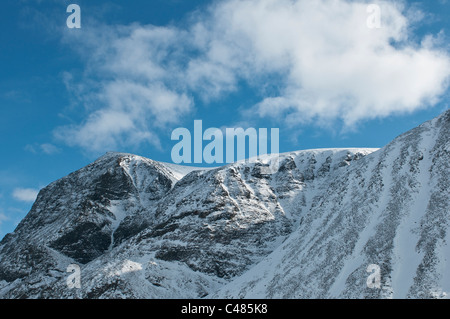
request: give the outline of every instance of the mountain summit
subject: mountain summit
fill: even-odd
[[[327,298],[444,298],[450,293],[450,179],[450,110],[416,128],[401,135],[382,149],[317,149],[279,154],[279,170],[267,175],[263,162],[249,163],[241,162],[214,169],[199,169],[158,162],[132,154],[108,153],[93,163],[53,183],[41,190],[32,208],[13,233],[6,235],[0,244],[0,298]],[[68,288],[67,266],[77,264],[81,270],[81,288]],[[379,287],[368,286],[368,265],[379,267]]]

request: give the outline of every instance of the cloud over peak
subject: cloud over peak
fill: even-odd
[[[70,144],[97,151],[119,146],[147,142],[159,145],[158,130],[177,123],[196,109],[194,95],[199,97],[206,103],[211,103],[239,89],[240,83],[245,83],[259,92],[260,101],[246,108],[261,117],[271,117],[280,122],[295,125],[302,122],[339,120],[349,127],[362,120],[410,112],[435,104],[448,87],[450,71],[450,58],[448,52],[437,47],[432,34],[419,43],[410,39],[410,21],[404,6],[397,2],[379,1],[381,28],[367,27],[368,5],[365,1],[325,0],[227,0],[214,3],[208,9],[194,14],[187,27],[142,25],[138,24],[96,29],[85,28],[75,42],[85,57],[87,73],[81,81],[98,83],[94,88],[84,85],[77,93],[81,103],[88,105],[86,118],[78,124],[58,128],[55,135]],[[261,89],[268,85],[275,88],[268,93]]]
[[[434,103],[447,87],[450,73],[450,61],[448,53],[427,45],[414,43],[408,39],[409,22],[398,4],[390,2],[379,2],[381,28],[371,28],[367,26],[368,4],[363,2],[329,1],[248,0],[244,1],[231,0],[224,2],[216,8],[211,28],[216,35],[208,50],[219,64],[228,65],[227,58],[232,56],[243,64],[230,67],[236,70],[236,74],[250,81],[268,74],[283,75],[278,95],[265,97],[252,109],[262,116],[293,116],[309,120],[316,118],[323,119],[342,119],[347,126],[361,120],[388,116],[394,113],[409,112]],[[222,51],[229,51],[221,55],[213,53]]]

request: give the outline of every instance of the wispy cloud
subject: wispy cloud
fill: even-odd
[[[51,154],[55,154],[60,152],[61,150],[59,148],[52,144],[48,143],[43,143],[45,144],[41,144],[40,147],[43,153],[51,155]]]
[[[45,153],[43,154],[51,155],[56,154],[61,152],[61,149],[54,145],[49,143],[40,144],[34,143],[36,144],[27,144],[24,149],[30,152],[35,154],[40,153]]]
[[[55,132],[57,138],[69,144],[97,151],[125,145],[138,145],[144,142],[159,146],[158,131],[178,122],[194,110],[194,96],[199,96],[206,102],[217,100],[238,89],[241,82],[259,91],[260,102],[248,107],[252,116],[269,117],[292,126],[306,122],[327,123],[339,120],[349,127],[363,120],[412,112],[435,104],[448,87],[450,68],[450,54],[439,46],[439,36],[429,35],[419,42],[409,37],[412,23],[417,23],[421,14],[415,8],[414,15],[398,2],[378,1],[381,8],[381,29],[367,28],[367,2],[290,0],[227,0],[214,3],[206,10],[194,14],[186,27],[142,25],[136,23],[128,26],[100,26],[84,29],[82,33],[67,35],[65,42],[74,44],[86,61],[86,69],[82,78],[75,80],[68,75],[69,88],[87,110],[86,118],[79,123],[58,128]]]
[[[83,36],[83,50],[89,51],[87,77],[81,80],[89,85],[74,83],[72,74],[66,74],[65,78],[66,84],[88,111],[86,119],[81,123],[58,128],[55,132],[56,137],[70,145],[77,145],[89,150],[98,151],[125,145],[138,145],[144,141],[158,147],[160,143],[156,132],[170,124],[176,123],[193,109],[193,101],[184,88],[185,84],[179,80],[182,70],[178,64],[185,48],[180,42],[183,38],[182,31],[173,28],[133,25],[131,26],[101,27]],[[91,83],[98,83],[93,91]]]
[[[40,191],[36,189],[26,188],[15,188],[12,195],[14,199],[24,202],[34,202],[36,199],[39,192]]]
[[[30,103],[31,101],[27,93],[16,90],[11,90],[0,94],[1,96],[2,97],[8,100],[17,102],[18,103]]]
[[[0,226],[2,222],[7,221],[9,220],[9,216],[8,218],[5,214],[1,213],[0,214]]]
[[[2,227],[3,222],[11,220],[10,219],[10,218],[1,212],[0,213],[0,237],[1,235],[0,239],[2,236],[3,238]]]

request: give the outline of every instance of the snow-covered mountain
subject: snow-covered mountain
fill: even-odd
[[[0,298],[326,298],[402,298],[447,297],[450,292],[450,179],[450,110],[440,116],[400,136],[382,149],[319,149],[280,154],[279,169],[269,175],[265,169],[275,157],[263,162],[249,163],[241,162],[214,169],[196,169],[158,162],[130,154],[108,153],[90,165],[51,184],[42,190],[31,210],[12,234],[8,234],[0,243]],[[81,266],[81,288],[68,289],[66,268],[73,263]],[[380,266],[381,288],[369,288],[367,267],[370,263]]]

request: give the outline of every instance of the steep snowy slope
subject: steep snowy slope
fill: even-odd
[[[264,298],[424,298],[448,297],[450,291],[450,126],[450,110],[438,117],[400,136],[381,150],[367,156],[330,179],[326,191],[317,194],[309,212],[303,216],[301,224],[284,243],[260,263],[221,289],[214,297]],[[369,274],[366,270],[371,263],[380,266],[381,284],[380,289],[368,287],[366,282]]]

